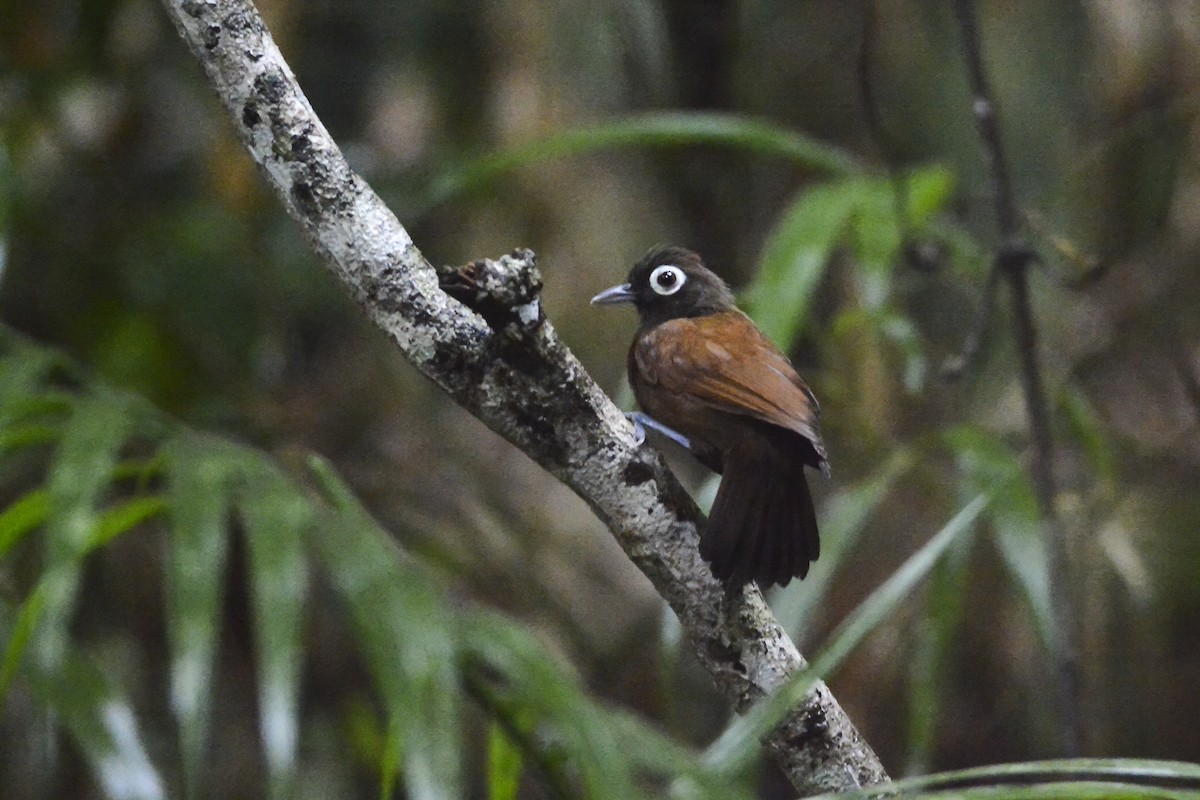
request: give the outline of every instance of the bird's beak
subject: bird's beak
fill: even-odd
[[[633,302],[635,296],[630,284],[626,283],[609,288],[593,297],[590,302],[593,305],[607,305],[630,302]]]

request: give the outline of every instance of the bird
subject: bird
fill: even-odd
[[[593,296],[591,305],[633,304],[640,322],[627,355],[628,378],[641,411],[628,414],[641,445],[649,428],[683,445],[702,465],[723,476],[698,545],[715,578],[736,589],[754,580],[762,589],[804,578],[821,551],[815,511],[804,469],[814,468],[829,476],[829,464],[819,425],[820,407],[814,394],[784,355],[736,304],[728,285],[694,252],[677,246],[654,247],[632,267],[626,282]]]

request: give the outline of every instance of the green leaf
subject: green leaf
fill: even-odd
[[[673,796],[715,798],[723,800],[749,796],[738,776],[727,776],[705,766],[691,750],[679,745],[630,714],[600,708],[587,698],[576,678],[525,629],[498,615],[480,611],[464,623],[464,645],[469,666],[467,674],[485,677],[467,681],[485,694],[488,708],[508,721],[508,729],[516,729],[519,735],[537,732],[527,737],[535,755],[526,754],[526,765],[536,759],[539,768],[560,795],[604,798],[646,796],[640,788],[648,778],[672,778]],[[582,791],[574,787],[577,780],[583,784]]]
[[[221,615],[221,592],[227,548],[231,490],[239,462],[229,445],[202,437],[183,434],[168,441],[162,449],[166,472],[166,487],[172,521],[166,564],[166,614],[170,646],[171,708],[178,726],[183,766],[185,796],[196,798],[208,731],[214,665],[219,639]]]
[[[44,487],[28,492],[0,513],[0,558],[4,557],[26,534],[44,524],[49,517],[50,507],[50,494]]]
[[[761,155],[785,159],[802,168],[833,175],[847,175],[859,173],[863,168],[854,156],[843,150],[787,129],[759,120],[733,114],[685,112],[647,114],[561,133],[524,145],[477,159],[441,178],[432,190],[433,204],[440,203],[455,195],[475,191],[518,168],[551,159],[582,155],[620,147],[723,146]]]
[[[158,800],[165,797],[163,782],[142,745],[137,722],[130,703],[119,691],[105,672],[68,646],[52,670],[33,664],[26,675],[34,697],[41,706],[59,719],[90,766],[107,797],[123,800]],[[39,602],[36,590],[26,601],[13,630],[7,630],[3,623],[12,614],[0,612],[0,634],[11,641],[29,634],[38,615],[25,611]],[[0,611],[9,612],[8,605],[3,605]]]
[[[632,714],[617,710],[602,709],[600,724],[616,733],[617,742],[639,772],[673,778],[672,794],[677,797],[713,798],[717,800],[730,800],[734,798],[755,796],[753,775],[726,775],[702,762],[693,750],[682,746]]]
[[[294,787],[299,721],[298,694],[302,663],[303,611],[308,581],[304,541],[315,521],[312,501],[270,464],[254,455],[248,455],[243,466],[243,481],[236,498],[237,509],[246,529],[249,581],[251,586],[260,715],[260,731],[268,768],[270,796],[274,798],[289,797]]]
[[[494,722],[489,726],[488,749],[487,782],[489,800],[515,800],[520,784],[520,780],[523,769],[523,757],[519,748],[515,745],[501,726]]]
[[[6,401],[4,406],[8,422],[10,426],[17,421],[29,421],[33,420],[61,422],[66,420],[75,408],[79,398],[73,393],[42,385],[23,385],[9,388],[14,392]],[[19,394],[20,387],[29,394]]]
[[[160,495],[134,498],[107,509],[100,515],[86,548],[86,553],[102,547],[110,542],[115,537],[132,529],[141,523],[164,512],[167,506],[166,499]]]
[[[933,167],[913,171],[899,177],[899,187],[894,179],[879,177],[862,179],[862,191],[850,230],[850,242],[857,265],[863,304],[869,309],[880,311],[891,297],[894,268],[899,263],[906,238],[925,234],[925,229],[932,216],[944,209],[954,187],[952,177],[945,168]]]
[[[908,224],[918,229],[922,228],[946,208],[952,198],[955,186],[954,174],[943,166],[936,165],[915,170],[907,175],[904,189]]]
[[[4,659],[0,667],[0,706],[5,700],[12,681],[22,666],[27,648],[42,613],[46,591],[39,584],[24,600],[16,613],[16,620],[11,632],[7,632]]]
[[[847,794],[817,796],[828,800],[860,797],[951,798],[1012,798],[1016,800],[1074,800],[1078,798],[1129,798],[1135,800],[1150,798],[1195,798],[1200,791],[1200,767],[1193,763],[1137,759],[1070,759],[993,765],[921,776]]]
[[[22,425],[13,425],[0,430],[0,455],[8,455],[28,447],[51,443],[61,435],[61,426],[48,423],[30,423]]]
[[[708,773],[698,774],[695,756],[628,716],[595,709],[575,681],[544,649],[512,623],[489,614],[469,615],[466,634],[431,577],[405,560],[388,535],[375,524],[324,462],[313,460],[314,469],[337,513],[320,515],[320,523],[306,527],[337,590],[350,609],[360,634],[358,640],[389,714],[383,749],[383,793],[391,795],[395,759],[402,759],[407,794],[414,797],[449,797],[461,794],[461,649],[464,645],[475,659],[488,652],[486,674],[496,677],[517,718],[538,721],[538,742],[547,734],[542,722],[549,721],[563,743],[560,753],[582,753],[579,774],[590,796],[639,796],[638,770],[668,776],[689,775],[689,797],[737,797],[742,795]],[[247,488],[260,504],[270,495],[285,496],[292,490],[273,483],[285,480],[266,466],[245,464]],[[509,760],[509,778],[496,777],[495,792],[508,792],[518,768]],[[287,501],[292,508],[312,503],[298,493]],[[258,532],[248,531],[252,558]],[[554,763],[553,744],[547,759]]]
[[[909,669],[909,691],[906,700],[908,745],[906,772],[913,774],[927,771],[932,759],[939,713],[943,698],[942,687],[946,685],[948,672],[952,664],[954,642],[961,625],[969,575],[968,564],[973,539],[963,537],[950,546],[945,556],[932,571],[926,596],[924,618],[918,631]]]
[[[65,429],[50,469],[47,485],[50,507],[46,528],[46,564],[38,587],[43,591],[42,619],[32,644],[41,665],[51,670],[66,649],[68,623],[74,606],[80,570],[101,515],[98,507],[109,486],[119,452],[134,424],[134,416],[122,396],[98,391],[79,402]]]
[[[1016,579],[1032,609],[1043,640],[1049,647],[1056,635],[1056,628],[1053,616],[1049,580],[1049,552],[1041,526],[1036,518],[1006,511],[998,511],[991,515],[995,541],[1011,576]]]
[[[872,309],[859,306],[842,309],[834,316],[832,325],[827,329],[833,341],[855,342],[855,348],[867,348],[874,364],[876,353],[884,352],[895,353],[899,358],[903,384],[906,391],[914,395],[924,386],[928,365],[928,360],[920,334],[909,318],[886,307]]]
[[[953,452],[963,479],[964,495],[986,490],[995,491],[997,501],[988,513],[997,547],[1011,576],[1016,580],[1032,610],[1043,642],[1053,653],[1056,630],[1052,612],[1049,581],[1049,552],[1040,521],[1035,492],[1027,474],[1013,450],[1006,442],[977,427],[960,425],[942,435]]]
[[[826,268],[833,249],[842,236],[861,198],[864,184],[857,179],[815,186],[800,193],[779,218],[766,240],[757,277],[746,293],[745,304],[747,311],[770,338],[783,349],[787,349],[806,324],[813,297]]]
[[[10,352],[0,359],[0,429],[6,429],[11,426],[14,417],[22,414],[22,407],[39,388],[51,371],[62,362],[58,355],[51,351],[20,345],[14,347],[11,336],[5,335],[3,344]]]
[[[75,407],[76,397],[60,391],[46,388],[40,384],[58,362],[40,351],[21,349],[22,356],[9,358],[0,363],[0,457],[9,456],[23,449],[53,442],[61,436],[65,422]]]
[[[560,743],[561,759],[570,754],[576,758],[568,766],[577,772],[589,797],[639,797],[630,770],[630,762],[616,733],[583,697],[576,680],[525,631],[498,615],[481,612],[468,621],[464,629],[467,653],[472,662],[485,665],[484,673],[496,677],[487,683],[494,691],[492,702],[501,709],[520,709],[541,730],[545,725],[545,734],[538,739]],[[544,743],[540,759],[545,770],[565,781],[565,772]]]
[[[314,542],[338,592],[350,610],[359,633],[360,646],[389,714],[387,752],[401,755],[408,796],[422,800],[460,797],[462,793],[461,742],[461,692],[456,621],[435,583],[412,563],[405,560],[387,533],[378,527],[325,462],[314,458],[309,462],[340,515],[313,530]],[[385,789],[394,779],[395,762],[381,764]]]
[[[61,718],[72,738],[86,757],[98,781],[109,797],[125,800],[156,800],[166,797],[161,777],[151,761],[141,741],[137,720],[129,699],[122,697],[98,668],[75,658],[69,658],[63,674],[54,676],[52,684],[47,681],[40,691],[51,698],[48,703]]]
[[[915,553],[882,585],[857,607],[832,635],[829,642],[808,668],[797,672],[771,696],[761,701],[742,717],[734,720],[705,753],[706,761],[727,775],[746,768],[757,755],[760,740],[803,700],[817,682],[837,668],[859,643],[894,611],[920,580],[926,576],[951,544],[972,527],[990,500],[981,494],[957,513],[940,531]]]
[[[903,358],[903,381],[905,390],[911,394],[919,392],[924,386],[928,363],[921,337],[915,325],[909,317],[884,309],[875,316],[875,322],[884,339],[893,344]]]
[[[1114,446],[1101,415],[1087,396],[1079,387],[1069,384],[1064,389],[1059,401],[1060,407],[1066,418],[1069,432],[1081,446],[1098,478],[1108,487],[1116,483],[1118,476],[1118,461]]]
[[[857,265],[862,302],[868,309],[877,310],[883,307],[890,295],[893,269],[899,258],[905,235],[897,215],[898,208],[894,184],[884,179],[862,180],[858,202],[849,231],[849,242]]]

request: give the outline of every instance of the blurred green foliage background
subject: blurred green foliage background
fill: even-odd
[[[233,798],[279,792],[257,676],[274,657],[293,675],[301,797],[376,796],[393,763],[414,797],[413,736],[393,737],[381,642],[369,619],[419,607],[508,631],[515,667],[464,634],[452,643],[523,686],[563,680],[561,718],[518,691],[500,701],[462,675],[430,672],[431,686],[472,685],[464,704],[429,712],[459,732],[438,752],[459,754],[470,796],[554,796],[555,779],[519,767],[520,734],[488,719],[573,719],[587,703],[631,711],[686,748],[707,746],[730,718],[657,596],[581,501],[421,380],[352,306],[263,187],[192,58],[151,0],[5,0],[0,20],[0,311],[6,332],[0,485],[0,585],[8,693],[0,715],[0,785],[6,798],[116,796],[78,719],[111,691],[125,697],[147,759],[170,795]],[[809,579],[772,595],[772,605],[806,652],[980,491],[995,496],[981,526],[831,679],[833,690],[894,775],[1058,755],[1045,558],[1028,479],[1028,435],[1003,297],[977,362],[955,383],[940,371],[959,351],[979,305],[996,238],[956,31],[946,2],[878,0],[869,37],[865,4],[831,0],[556,0],[552,2],[270,0],[259,7],[310,100],[355,167],[387,199],[429,260],[453,265],[526,245],[538,252],[549,316],[597,379],[619,397],[633,318],[589,310],[586,299],[617,281],[648,246],[669,241],[700,250],[795,361],[821,399],[834,479],[816,486],[827,548]],[[1197,760],[1200,755],[1200,275],[1200,6],[1193,2],[984,0],[978,4],[984,47],[1027,232],[1044,259],[1032,282],[1053,413],[1060,512],[1069,536],[1070,588],[1079,609],[1085,754]],[[296,621],[272,651],[259,609],[272,559],[303,559],[304,546],[256,549],[255,520],[268,531],[319,524],[359,541],[325,516],[354,506],[306,463],[313,452],[331,463],[370,514],[416,558],[379,555],[383,533],[344,553],[316,538],[317,568],[297,567]],[[180,628],[194,602],[215,655],[210,720],[176,729]],[[71,497],[94,528],[60,560],[73,588],[56,601],[62,619],[39,622],[29,600],[53,571],[56,517]],[[225,556],[183,549],[169,523],[203,518],[174,504],[225,491],[236,522],[213,523]],[[354,582],[355,559],[394,567],[440,600]],[[179,480],[215,449],[237,489],[179,488]],[[767,766],[727,790],[787,797],[787,784]],[[212,587],[171,578],[194,557],[212,566]],[[53,624],[77,650],[78,671],[47,643]],[[568,775],[603,797],[609,771]],[[680,473],[702,492],[705,476],[680,457]],[[876,99],[877,131],[864,108],[864,74]],[[583,727],[568,754],[596,744]],[[236,499],[278,494],[276,507]],[[301,507],[307,521],[278,521]]]

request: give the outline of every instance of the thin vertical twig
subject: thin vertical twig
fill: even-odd
[[[857,60],[858,86],[869,135],[882,155],[893,190],[892,197],[897,223],[902,237],[907,238],[909,226],[908,207],[908,182],[903,170],[899,165],[888,144],[888,137],[875,89],[871,66],[871,56],[877,36],[877,12],[875,0],[864,0],[861,44]]]
[[[1067,541],[1055,510],[1054,453],[1045,388],[1038,353],[1038,339],[1030,301],[1028,269],[1039,257],[1021,234],[1019,213],[997,122],[995,105],[982,60],[981,43],[972,0],[954,0],[953,6],[961,36],[972,96],[972,109],[994,195],[994,206],[1000,240],[992,270],[1007,282],[1011,295],[1013,334],[1019,361],[1022,388],[1033,446],[1032,471],[1038,507],[1047,542],[1050,595],[1055,632],[1052,644],[1063,731],[1063,749],[1068,756],[1079,755],[1081,745],[1080,686],[1074,605],[1067,573]]]

